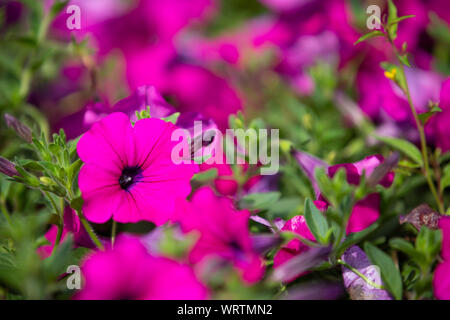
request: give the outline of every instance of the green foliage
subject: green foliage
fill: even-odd
[[[306,199],[305,204],[305,211],[304,215],[308,226],[311,232],[314,236],[317,241],[322,244],[327,244],[331,235],[332,231],[329,227],[326,219],[320,211],[316,207],[310,199]]]
[[[376,136],[376,138],[381,141],[389,145],[405,154],[407,156],[416,163],[420,165],[423,165],[423,161],[420,150],[413,144],[405,140],[397,138]]]
[[[377,265],[380,269],[382,279],[385,285],[388,289],[393,295],[397,299],[401,299],[403,294],[402,293],[402,279],[399,271],[392,260],[390,256],[369,242],[365,242],[364,250],[373,264]]]

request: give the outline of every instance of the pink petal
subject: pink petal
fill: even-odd
[[[450,300],[450,261],[445,261],[447,262],[440,263],[435,270],[433,281],[434,294],[437,299],[442,300]]]
[[[129,119],[124,113],[113,113],[93,125],[90,130],[83,135],[77,145],[77,150],[81,160],[86,163],[94,164],[107,170],[116,173],[120,173],[122,169],[130,163],[134,157],[134,145],[132,139],[132,127]]]
[[[365,198],[357,202],[353,208],[347,227],[347,234],[354,232],[358,232],[363,230],[368,227],[376,221],[379,217],[379,211],[380,195],[375,193],[369,195]]]

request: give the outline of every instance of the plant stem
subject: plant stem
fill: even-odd
[[[114,219],[112,223],[111,240],[111,247],[114,248],[114,244],[116,235],[117,227],[117,223]]]
[[[56,250],[56,249],[59,245],[60,241],[62,237],[63,230],[63,226],[60,222],[60,224],[58,224],[58,230],[56,239],[52,250],[51,255],[52,256]]]
[[[0,203],[1,209],[4,215],[7,222],[10,226],[12,225],[11,218],[4,199],[0,199]]]
[[[399,64],[402,79],[404,79],[405,86],[404,90],[407,97],[408,103],[415,121],[416,126],[418,130],[420,138],[421,150],[423,162],[423,172],[428,184],[437,204],[439,212],[444,215],[444,207],[440,200],[433,181],[429,168],[429,162],[428,155],[426,138],[424,128],[415,108],[412,100],[405,72],[405,68],[403,63],[400,58],[400,55],[392,39],[387,28],[387,39],[393,48],[394,52]]]
[[[363,274],[358,270],[348,264],[341,259],[339,259],[338,258],[337,263],[342,265],[350,270],[356,274],[366,282],[366,283],[375,288],[378,289],[384,290],[386,288],[382,285],[379,285],[375,283],[369,279]]]
[[[410,107],[412,113],[415,120],[416,125],[419,132],[423,162],[423,169],[425,177],[432,193],[438,206],[439,212],[444,215],[444,208],[441,202],[432,179],[429,167],[429,163],[426,138],[424,128],[422,124],[414,107],[405,73],[405,69],[403,64],[398,57],[398,53],[395,48],[397,58],[399,62],[402,76],[405,81],[405,87],[408,103]]]
[[[60,219],[60,223],[62,224],[63,222],[62,211],[61,213],[57,206],[52,197],[47,191],[43,191],[45,195],[49,200],[51,203],[53,208]]]
[[[83,215],[81,211],[77,211],[79,217],[83,225],[91,239],[94,243],[100,250],[104,250],[104,246],[103,245],[100,241],[90,225],[86,219]]]

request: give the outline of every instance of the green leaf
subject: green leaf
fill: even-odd
[[[410,68],[411,68],[411,65],[408,59],[408,58],[407,54],[402,54],[404,55],[400,55],[398,56],[400,61],[405,65]]]
[[[414,246],[409,242],[402,238],[394,238],[389,241],[389,245],[394,249],[402,252],[417,261],[423,258],[416,250]]]
[[[319,211],[315,205],[308,197],[305,201],[305,212],[304,214],[306,222],[311,232],[317,240],[319,242],[325,244],[327,241],[330,235],[327,221],[323,214]]]
[[[419,114],[418,116],[422,123],[425,124],[426,124],[431,117],[436,113],[442,112],[442,109],[438,107],[440,106],[434,105],[435,106],[431,107],[431,110],[427,112]]]
[[[268,192],[266,193],[254,193],[244,196],[239,202],[239,207],[247,209],[256,210],[266,209],[270,207],[274,203],[279,200],[281,194],[278,192]]]
[[[396,299],[400,300],[402,297],[403,287],[401,275],[390,256],[369,242],[365,242],[364,250],[368,256],[371,262],[376,265],[380,268],[381,276],[384,283],[387,288],[393,295]]]
[[[75,178],[81,168],[81,167],[83,164],[83,163],[79,158],[78,160],[71,164],[69,168],[67,173],[69,182],[72,182],[73,178]]]
[[[402,16],[392,20],[389,24],[391,25],[396,24],[404,20],[415,17],[415,15],[408,15],[406,16]]]
[[[76,197],[78,198],[73,199],[70,204],[71,208],[77,211],[80,211],[82,208],[84,202],[82,198],[80,197]]]
[[[443,173],[443,175],[442,175],[440,188],[442,192],[445,188],[446,188],[450,186],[450,164],[449,164],[444,168]]]
[[[418,237],[416,239],[416,250],[421,253],[426,257],[427,264],[431,263],[440,251],[442,238],[442,234],[441,230],[433,230],[423,226],[420,230]]]
[[[166,122],[170,122],[174,124],[176,123],[180,115],[180,114],[181,113],[178,112],[174,113],[167,117],[163,118],[160,118]]]
[[[192,178],[191,181],[200,182],[204,182],[212,180],[216,178],[218,174],[218,172],[217,168],[212,168],[212,169],[195,174]]]
[[[421,153],[419,149],[413,144],[408,141],[402,139],[390,137],[376,136],[375,136],[377,139],[383,142],[400,151],[421,166],[423,166],[423,162]]]
[[[205,162],[212,157],[212,154],[207,154],[209,155],[195,157],[191,160],[193,161],[197,164],[201,164]]]
[[[395,40],[397,36],[398,24],[394,22],[398,19],[397,10],[397,9],[395,5],[392,0],[389,0],[388,3],[388,22],[387,20],[388,25],[388,29],[391,40]]]
[[[68,4],[69,0],[62,1],[58,0],[54,2],[51,8],[50,13],[52,18],[58,15],[64,8],[64,7]]]
[[[385,36],[385,35],[382,31],[376,30],[373,31],[368,33],[360,37],[354,44],[355,45],[366,40],[376,37],[381,36]]]
[[[338,246],[337,251],[337,256],[341,256],[348,248],[360,242],[376,229],[379,227],[379,223],[374,223],[367,228],[359,232],[354,233],[350,233],[340,245]]]

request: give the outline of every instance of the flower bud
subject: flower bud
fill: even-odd
[[[4,115],[7,127],[12,129],[22,138],[29,143],[33,142],[32,141],[32,135],[31,130],[17,119],[11,115],[10,114],[6,114]]]
[[[46,186],[54,185],[55,184],[52,179],[51,179],[48,177],[42,176],[44,177],[40,177],[39,179],[42,184]]]
[[[0,171],[1,173],[10,177],[17,176],[19,176],[19,174],[15,168],[15,164],[6,159],[2,157],[0,157]]]

